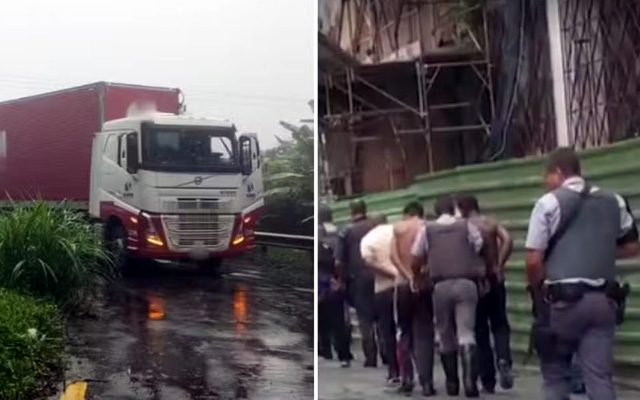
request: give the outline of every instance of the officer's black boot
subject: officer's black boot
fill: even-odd
[[[431,397],[436,395],[437,394],[434,386],[433,383],[423,383],[422,388],[421,395],[424,397]]]
[[[466,397],[479,397],[479,393],[477,383],[478,376],[476,354],[475,346],[465,345],[460,348],[460,352],[463,374],[463,383]]]
[[[448,353],[441,353],[441,360],[446,379],[446,391],[449,396],[458,396],[459,392],[459,381],[458,370],[457,353],[456,351]]]
[[[500,378],[500,384],[503,389],[512,389],[514,382],[513,374],[511,369],[511,365],[505,360],[498,360],[498,370]]]

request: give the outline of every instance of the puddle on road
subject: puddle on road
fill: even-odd
[[[260,393],[260,400],[276,400],[290,398],[313,398],[313,385],[309,386],[308,381],[313,382],[313,371],[302,369],[299,364],[282,358],[274,357],[266,357],[262,359],[263,367],[263,373],[259,382],[255,389],[255,393]]]
[[[165,312],[164,301],[161,297],[154,295],[147,295],[148,309],[148,319],[153,321],[162,320],[165,318]]]
[[[242,336],[247,332],[248,314],[248,285],[240,283],[234,286],[233,295],[233,313],[235,321],[235,332]]]
[[[90,399],[134,398],[138,400],[173,398],[253,398],[257,399],[284,398],[306,398],[302,393],[312,393],[314,381],[308,382],[304,354],[313,355],[296,321],[282,310],[284,305],[301,309],[299,297],[276,287],[255,282],[257,271],[243,270],[215,282],[199,277],[175,275],[125,280],[117,286],[100,320],[75,320],[69,334],[79,336],[72,346],[71,356],[83,358],[82,371],[76,371],[74,378],[102,379],[106,382],[89,386]],[[252,277],[244,280],[243,275]]]

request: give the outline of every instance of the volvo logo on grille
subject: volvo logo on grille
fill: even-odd
[[[203,181],[203,178],[199,176],[195,178],[194,181],[193,181],[195,185],[201,185]]]

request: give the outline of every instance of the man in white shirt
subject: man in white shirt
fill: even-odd
[[[377,320],[380,328],[384,350],[388,363],[388,384],[400,384],[398,361],[396,355],[396,327],[394,311],[394,290],[396,285],[407,281],[405,277],[401,276],[391,260],[391,248],[394,232],[393,225],[387,223],[384,217],[382,223],[371,230],[363,238],[360,245],[361,254],[364,264],[374,275],[375,306]]]

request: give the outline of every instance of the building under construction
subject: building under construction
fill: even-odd
[[[416,175],[473,163],[544,153],[560,145],[571,145],[581,148],[596,146],[636,136],[640,128],[640,36],[640,1],[630,0],[321,0],[319,38],[319,108],[323,190],[339,197],[401,188],[411,182]]]

